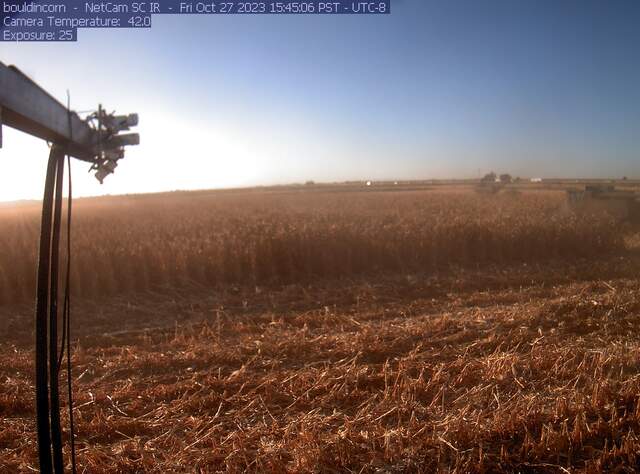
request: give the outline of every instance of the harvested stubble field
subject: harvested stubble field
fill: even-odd
[[[553,192],[482,196],[461,190],[399,193],[204,193],[78,201],[75,231],[74,367],[77,432],[80,472],[611,472],[634,472],[640,469],[640,290],[638,243],[602,216],[574,217],[562,209],[562,194]],[[32,349],[32,305],[26,300],[31,290],[38,212],[28,208],[0,210],[0,260],[4,304],[0,305],[0,470],[8,472],[31,472],[36,466]]]

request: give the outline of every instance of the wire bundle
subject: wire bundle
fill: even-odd
[[[58,298],[60,233],[62,217],[62,194],[63,188],[65,152],[62,147],[55,145],[51,148],[47,171],[43,201],[37,283],[36,314],[36,404],[40,468],[42,473],[63,473],[62,434],[60,419],[59,374],[65,352],[67,356],[67,378],[69,405],[70,437],[72,460],[72,471],[76,472],[71,377],[70,334],[70,281],[71,241],[70,237],[72,198],[70,159],[68,158],[69,178],[69,194],[67,204],[67,251],[66,280],[62,317],[62,340],[59,350],[58,339]]]

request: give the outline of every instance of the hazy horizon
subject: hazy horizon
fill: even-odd
[[[309,182],[290,182],[288,183],[260,184],[256,185],[181,189],[180,188],[155,191],[129,192],[112,194],[99,193],[74,196],[74,200],[101,198],[136,196],[141,196],[161,194],[235,191],[268,190],[277,188],[298,187],[306,187]],[[521,184],[554,184],[558,181],[585,183],[592,181],[600,181],[622,183],[624,177],[631,185],[640,182],[640,177],[624,176],[619,178],[615,177],[586,178],[578,177],[537,177],[511,176],[515,179],[520,178]],[[380,179],[371,181],[374,191],[376,184],[387,184],[396,182],[400,185],[408,185],[412,183],[425,184],[432,183],[436,185],[446,185],[450,183],[461,185],[472,185],[479,182],[479,178],[475,177],[467,178],[440,178],[390,179]],[[342,181],[322,181],[308,180],[315,186],[354,186],[358,183],[364,184],[371,180],[363,179],[354,179]],[[0,200],[0,205],[42,203],[42,197],[26,198],[4,200]],[[543,179],[542,183],[532,183],[531,179]],[[65,195],[62,199],[66,200],[67,187],[65,185]]]

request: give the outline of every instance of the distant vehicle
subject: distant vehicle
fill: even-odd
[[[505,183],[502,182],[500,177],[496,173],[492,171],[484,176],[480,181],[479,185],[476,187],[476,191],[483,194],[496,194],[503,189]]]
[[[595,184],[593,185],[586,185],[583,190],[577,189],[571,189],[567,190],[567,200],[570,208],[576,212],[587,212],[591,213],[600,212],[605,212],[620,221],[626,221],[635,224],[640,224],[640,194],[630,190],[617,190],[613,184]]]
[[[502,184],[511,184],[513,181],[513,179],[511,175],[509,174],[501,174],[499,178],[499,179]]]
[[[491,172],[487,174],[481,179],[481,183],[494,183],[498,181],[499,181],[497,176],[495,172]]]

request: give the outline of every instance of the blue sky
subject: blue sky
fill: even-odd
[[[152,30],[82,30],[76,44],[0,44],[0,61],[18,66],[63,101],[69,88],[75,110],[89,110],[100,101],[112,110],[140,113],[142,145],[130,151],[114,176],[101,187],[86,174],[86,164],[75,164],[75,189],[83,195],[298,182],[308,180],[467,178],[492,170],[533,177],[640,177],[640,1],[521,0],[393,0],[393,13],[385,16],[155,16]],[[5,131],[5,147],[0,153],[4,168],[0,178],[0,200],[40,197],[47,150],[43,143],[15,132]]]

